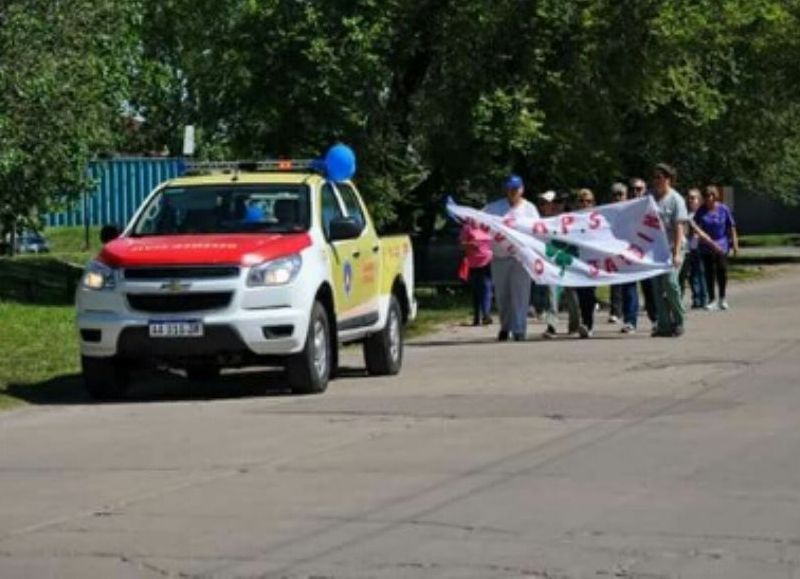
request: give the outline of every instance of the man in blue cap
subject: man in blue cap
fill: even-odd
[[[492,277],[495,287],[495,294],[500,320],[499,341],[508,341],[511,336],[516,341],[524,341],[527,331],[527,313],[530,301],[531,278],[520,262],[510,255],[501,243],[492,242],[493,258],[491,264]],[[510,175],[505,182],[506,197],[490,202],[483,210],[487,213],[501,217],[530,218],[540,218],[535,205],[524,199],[524,184],[522,178],[517,175]]]

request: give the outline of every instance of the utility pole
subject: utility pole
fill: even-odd
[[[88,195],[85,186],[82,191],[82,195],[83,207],[82,215],[84,228],[84,251],[88,251],[90,244],[90,230],[88,210]]]

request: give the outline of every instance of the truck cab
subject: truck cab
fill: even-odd
[[[190,379],[214,378],[224,368],[279,365],[286,368],[287,386],[295,393],[322,393],[337,369],[340,344],[362,342],[367,370],[374,376],[399,373],[403,355],[403,328],[415,315],[413,256],[407,236],[379,237],[356,186],[351,180],[333,181],[307,164],[282,161],[254,163],[211,163],[195,165],[185,176],[163,183],[151,193],[119,236],[107,242],[86,270],[77,291],[77,317],[84,379],[88,392],[97,399],[121,398],[127,393],[131,370],[146,364],[184,369]]]

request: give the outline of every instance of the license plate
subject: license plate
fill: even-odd
[[[171,320],[169,321],[153,321],[149,322],[149,336],[153,338],[193,337],[201,337],[205,334],[202,322],[198,320]]]

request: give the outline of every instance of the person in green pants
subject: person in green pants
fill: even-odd
[[[678,337],[683,335],[685,310],[682,303],[678,278],[684,256],[684,235],[688,214],[684,199],[672,186],[676,178],[676,170],[666,163],[660,163],[654,167],[652,194],[657,204],[660,217],[670,245],[673,266],[670,272],[653,278],[653,288],[656,306],[656,325],[651,335],[661,337]]]

